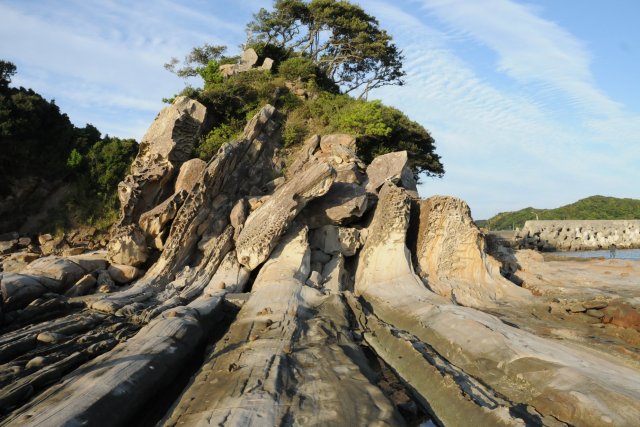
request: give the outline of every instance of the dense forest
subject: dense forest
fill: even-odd
[[[100,228],[107,228],[117,217],[117,185],[124,175],[137,151],[136,140],[102,136],[97,128],[89,124],[81,128],[73,125],[67,115],[61,112],[54,100],[48,101],[32,89],[11,87],[11,79],[17,72],[16,66],[8,61],[0,59],[0,168],[2,175],[0,182],[0,225],[5,231],[15,229],[22,225],[27,218],[45,209],[41,231],[54,231],[82,225],[94,225]],[[46,203],[55,193],[59,194],[57,200]]]
[[[522,227],[527,220],[603,220],[626,219],[640,219],[640,200],[636,199],[608,197],[596,195],[578,201],[574,203],[553,209],[538,209],[530,207],[513,212],[500,213],[485,222],[478,222],[480,226],[484,226],[492,230],[510,230],[518,227]]]

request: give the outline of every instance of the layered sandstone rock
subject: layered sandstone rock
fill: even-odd
[[[268,104],[249,121],[241,137],[225,144],[208,163],[188,159],[194,139],[205,129],[205,111],[195,102],[181,99],[160,114],[145,139],[131,174],[122,185],[123,217],[111,235],[110,251],[73,255],[72,237],[41,236],[42,246],[64,256],[41,257],[32,244],[15,235],[4,236],[0,262],[16,271],[0,272],[2,300],[0,347],[0,425],[136,425],[142,423],[168,425],[387,425],[418,424],[415,418],[422,410],[440,425],[633,425],[640,417],[640,364],[635,356],[640,340],[636,266],[618,260],[556,264],[530,252],[510,253],[509,274],[519,277],[522,288],[500,276],[500,264],[485,252],[484,237],[473,222],[467,205],[459,199],[438,196],[418,201],[407,152],[388,153],[365,166],[355,153],[355,138],[348,135],[314,135],[287,161],[280,156],[280,115]],[[250,51],[241,63],[256,65]]]
[[[416,233],[415,262],[418,275],[424,279],[431,290],[455,303],[470,306],[490,305],[503,301],[526,298],[529,294],[501,276],[499,262],[486,253],[484,237],[472,220],[469,207],[464,201],[451,197],[437,196],[415,202],[414,213],[417,223],[411,232]]]
[[[640,415],[640,373],[636,370],[621,366],[607,356],[584,348],[577,348],[539,337],[501,322],[498,318],[474,309],[453,305],[447,300],[427,289],[413,271],[404,238],[409,222],[410,200],[403,190],[387,182],[380,192],[380,198],[365,246],[362,251],[354,290],[367,307],[360,310],[363,327],[372,327],[365,338],[431,406],[436,416],[446,425],[516,425],[536,423],[555,425],[558,421],[573,425],[632,425]]]

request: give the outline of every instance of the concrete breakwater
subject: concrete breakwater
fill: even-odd
[[[606,249],[614,243],[618,249],[631,249],[640,248],[640,220],[538,220],[536,221],[526,221],[522,229],[516,232],[515,238],[521,248],[549,251],[557,250],[571,251]]]

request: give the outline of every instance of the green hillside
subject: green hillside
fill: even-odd
[[[37,224],[38,229],[28,231],[52,231],[88,225],[106,229],[118,216],[117,184],[122,180],[138,150],[138,145],[135,140],[105,136],[95,127],[88,123],[83,127],[76,127],[54,102],[47,100],[32,89],[11,86],[11,77],[17,73],[16,65],[9,61],[0,59],[0,233],[18,230],[30,216],[46,211],[45,223]]]
[[[506,212],[500,213],[486,221],[486,227],[492,230],[509,230],[515,227],[522,227],[527,220],[557,220],[572,219],[595,220],[618,219],[640,219],[640,200],[636,199],[608,197],[596,195],[578,201],[574,203],[553,209],[538,209],[530,207],[513,212]]]

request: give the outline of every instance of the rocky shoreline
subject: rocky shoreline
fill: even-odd
[[[13,235],[4,241],[0,284],[3,304],[0,343],[0,425],[168,425],[404,425],[426,413],[437,425],[633,426],[640,417],[640,305],[637,292],[640,263],[620,260],[546,261],[535,252],[487,244],[463,200],[441,196],[419,200],[406,151],[381,155],[368,165],[357,157],[352,135],[314,135],[293,153],[284,152],[279,141],[281,121],[275,108],[267,104],[248,123],[241,138],[223,145],[210,163],[188,159],[194,142],[208,127],[207,109],[192,99],[180,98],[160,113],[143,140],[129,176],[120,184],[121,218],[107,238],[81,245],[48,244],[54,237],[42,239],[39,246]]]

